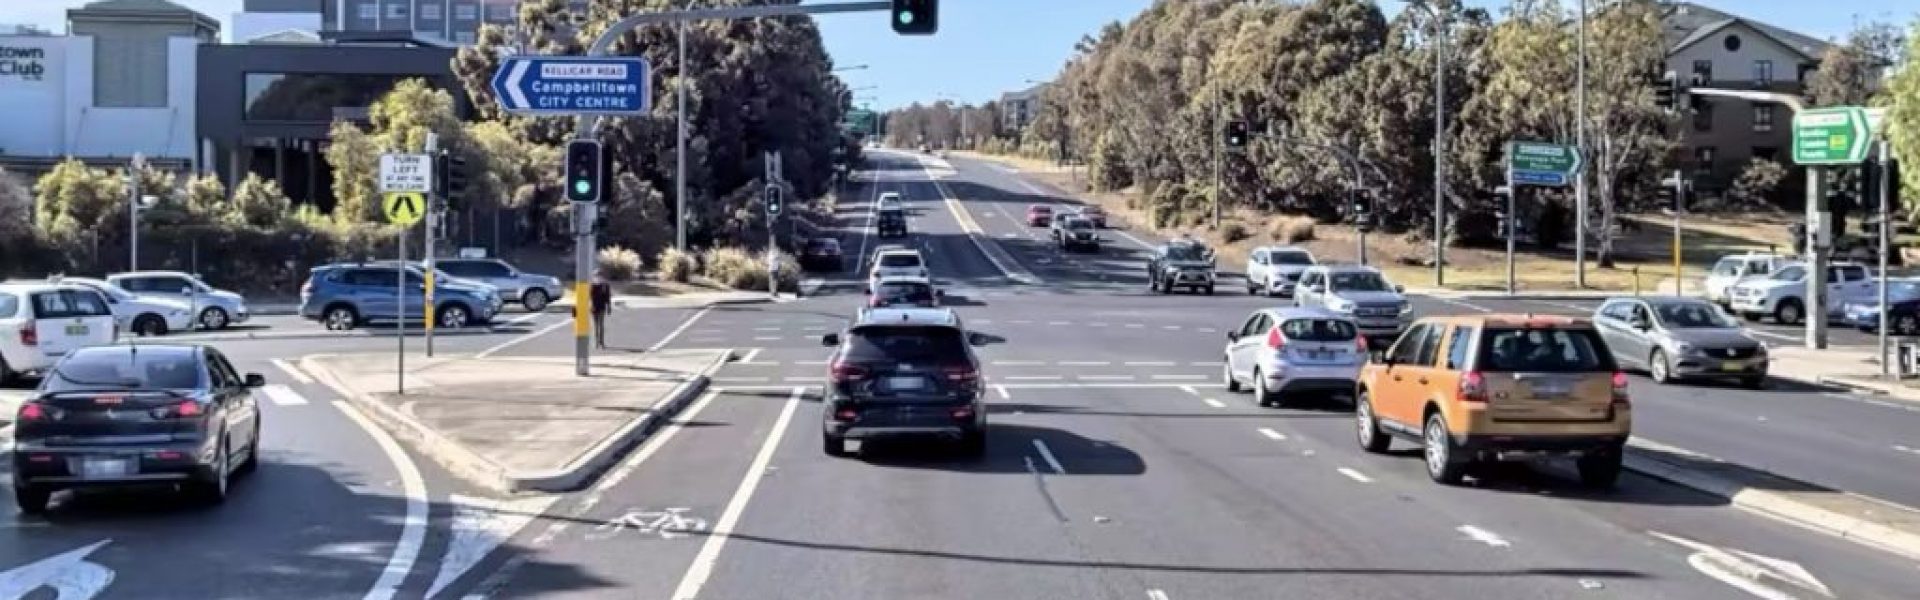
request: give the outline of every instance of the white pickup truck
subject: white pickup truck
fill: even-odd
[[[1708,301],[1725,306],[1730,306],[1731,302],[1728,292],[1732,286],[1744,280],[1766,276],[1778,269],[1795,261],[1789,257],[1767,253],[1749,252],[1749,253],[1724,256],[1717,261],[1704,282],[1704,290]]]

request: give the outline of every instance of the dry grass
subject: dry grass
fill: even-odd
[[[639,254],[629,249],[617,246],[600,249],[596,264],[601,275],[610,281],[617,282],[632,281],[640,275],[643,265]]]
[[[698,268],[698,260],[693,254],[670,247],[661,252],[658,258],[657,269],[660,280],[680,283],[686,283]]]
[[[1315,239],[1317,223],[1311,218],[1299,216],[1278,216],[1269,218],[1268,227],[1269,236],[1276,241],[1288,244],[1304,243]]]
[[[739,248],[721,248],[707,251],[702,260],[707,278],[721,285],[740,290],[765,290],[768,286],[768,273],[765,261]],[[780,263],[779,282],[782,290],[797,287],[800,271],[797,261],[790,255],[781,252],[776,259]]]

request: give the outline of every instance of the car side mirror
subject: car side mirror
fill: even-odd
[[[827,334],[822,336],[822,345],[828,347],[836,347],[841,344],[841,340],[839,334]]]
[[[992,340],[984,334],[976,332],[972,332],[967,335],[968,344],[978,347],[987,345]]]
[[[1230,342],[1234,342],[1241,338],[1239,333],[1235,331],[1228,331],[1225,335],[1227,340]]]
[[[247,373],[244,378],[245,387],[250,388],[260,388],[267,384],[264,376],[258,373]]]
[[[1326,293],[1326,287],[1322,284],[1314,284],[1307,289],[1311,292],[1317,294]]]
[[[1650,329],[1651,325],[1647,320],[1635,318],[1629,321],[1629,325],[1636,330],[1645,331]]]
[[[184,296],[190,296],[194,294],[193,288],[189,286],[185,287],[182,287],[179,293]]]
[[[1405,294],[1405,286],[1397,283],[1394,287],[1395,292]]]

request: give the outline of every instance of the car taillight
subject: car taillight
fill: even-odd
[[[184,400],[177,403],[156,408],[150,411],[153,416],[160,419],[177,418],[189,418],[198,417],[204,414],[204,409],[199,403],[193,400]]]
[[[830,374],[832,379],[836,382],[856,381],[864,379],[869,375],[869,371],[864,367],[859,365],[842,362],[837,362],[830,366]]]
[[[858,419],[858,411],[852,408],[843,408],[836,410],[833,414],[833,418],[837,421],[852,421]]]
[[[955,365],[944,368],[944,374],[949,381],[968,383],[973,383],[978,381],[979,377],[978,371],[970,365]]]
[[[975,413],[971,407],[955,407],[950,412],[951,417],[956,420],[972,419]]]
[[[1368,343],[1364,336],[1360,336],[1356,338],[1356,351],[1362,354],[1366,354],[1370,351]]]
[[[1612,375],[1611,382],[1611,386],[1612,402],[1616,404],[1626,404],[1630,403],[1630,398],[1628,390],[1628,376],[1623,372],[1616,372]]]
[[[40,404],[36,402],[28,402],[21,404],[17,412],[17,421],[22,422],[32,422],[46,420],[48,416],[46,409]]]
[[[1481,372],[1473,371],[1462,374],[1457,395],[1459,400],[1467,402],[1487,402],[1487,393],[1485,379]]]
[[[1285,341],[1277,327],[1270,330],[1266,340],[1266,345],[1272,349],[1277,351],[1283,349]]]
[[[36,346],[38,342],[37,327],[33,321],[29,321],[23,325],[19,332],[19,338],[22,345],[27,346]]]

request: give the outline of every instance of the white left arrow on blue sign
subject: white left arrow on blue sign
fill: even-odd
[[[115,577],[114,570],[86,560],[91,553],[108,544],[112,540],[104,540],[0,573],[0,598],[22,598],[39,589],[53,589],[56,600],[84,600],[96,597],[112,583]]]

